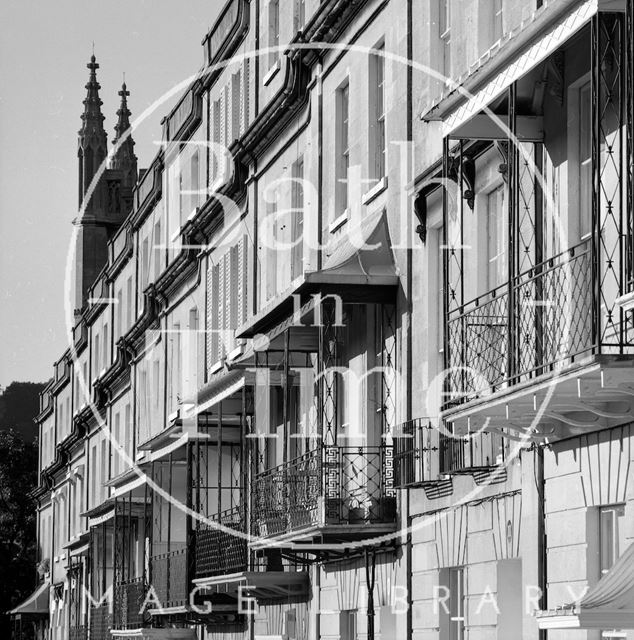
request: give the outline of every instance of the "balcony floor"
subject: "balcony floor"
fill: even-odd
[[[229,575],[197,579],[193,581],[200,590],[201,595],[226,595],[238,599],[241,591],[259,599],[269,600],[308,597],[309,593],[309,577],[306,571],[242,571]]]
[[[453,424],[454,434],[462,435],[480,430],[493,431],[504,430],[505,435],[519,440],[526,437],[532,440],[551,442],[613,427],[634,420],[634,355],[592,355],[569,366],[499,390],[488,395],[483,395],[459,406],[446,410],[440,417]]]
[[[300,530],[296,530],[275,536],[257,538],[249,543],[250,548],[257,550],[275,547],[280,548],[286,545],[290,548],[296,545],[308,545],[312,543],[331,543],[336,544],[350,542],[370,541],[375,538],[379,538],[391,534],[397,530],[397,522],[383,523],[341,524],[313,525]]]

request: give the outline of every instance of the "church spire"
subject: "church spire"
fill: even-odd
[[[84,112],[81,117],[82,121],[82,126],[78,134],[84,138],[92,136],[103,137],[104,143],[106,136],[103,126],[104,117],[101,112],[102,102],[99,95],[99,91],[101,87],[97,80],[96,71],[99,66],[93,53],[90,62],[86,65],[90,72],[88,83],[85,86],[87,93],[86,97],[83,102],[84,106]]]
[[[116,113],[117,115],[117,123],[115,126],[115,137],[113,142],[115,145],[122,140],[121,145],[117,150],[112,160],[111,167],[122,171],[123,175],[123,186],[131,189],[136,182],[137,176],[137,159],[134,153],[134,141],[130,132],[126,138],[125,134],[130,130],[130,117],[131,113],[128,107],[127,98],[130,95],[124,79],[121,89],[118,93],[120,97],[120,106]]]
[[[118,119],[115,129],[116,135],[114,141],[115,145],[121,137],[130,126],[129,118],[131,114],[127,104],[127,98],[130,94],[124,80],[121,90],[117,93],[121,98],[120,103],[120,107],[116,112]]]
[[[90,71],[89,79],[86,85],[87,95],[83,102],[85,110],[81,116],[82,125],[79,131],[78,149],[79,171],[79,201],[81,206],[84,196],[94,176],[107,154],[107,136],[103,125],[104,117],[101,112],[102,101],[99,96],[100,85],[97,80],[96,71],[99,67],[93,54],[87,66]]]

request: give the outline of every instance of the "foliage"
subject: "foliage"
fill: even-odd
[[[36,557],[36,506],[29,495],[37,483],[38,451],[36,428],[32,421],[39,411],[39,392],[43,386],[32,383],[11,383],[0,397],[0,577],[0,637],[9,637],[9,616],[1,615],[16,606],[30,594],[36,583],[35,561]]]
[[[11,382],[0,396],[0,429],[5,430],[12,429],[21,435],[26,442],[33,442],[37,436],[36,426],[33,421],[39,410],[39,394],[46,385],[42,383],[22,382]]]

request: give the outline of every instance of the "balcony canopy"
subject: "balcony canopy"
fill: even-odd
[[[521,24],[506,42],[496,44],[481,60],[479,68],[470,70],[472,80],[464,87],[473,95],[453,89],[438,105],[420,116],[425,121],[444,120],[443,135],[454,135],[457,128],[461,126],[500,96],[515,82],[543,62],[563,44],[588,23],[599,8],[614,10],[613,3],[596,0],[586,0],[573,10],[568,9],[573,2],[562,3],[560,20],[551,26],[545,25],[546,13],[542,19],[537,12],[528,18],[526,23]],[[505,57],[496,55],[503,48],[509,47],[513,41],[519,53],[513,62],[501,69],[497,67],[505,62]],[[498,65],[496,59],[502,60]]]
[[[50,582],[46,581],[39,585],[36,589],[30,596],[17,607],[8,613],[12,616],[48,616],[49,612],[49,596]]]
[[[578,603],[565,605],[559,609],[537,612],[539,629],[634,629],[634,543],[630,545],[613,566],[585,596]]]
[[[278,296],[245,324],[238,328],[237,337],[250,338],[269,331],[278,324],[286,321],[297,309],[293,307],[300,299],[304,304],[311,294],[337,294],[345,303],[384,302],[393,299],[395,289],[399,281],[399,272],[394,261],[386,214],[379,210],[363,219],[359,224],[344,227],[343,235],[326,248],[324,264],[320,270],[308,272],[296,280],[288,290]]]
[[[343,237],[327,250],[327,257],[321,270],[305,273],[306,284],[319,288],[329,285],[344,286],[348,285],[361,286],[396,286],[398,282],[398,272],[394,263],[389,232],[385,212],[379,211],[364,218],[361,223],[346,230]]]
[[[221,594],[236,599],[240,597],[253,597],[259,600],[274,601],[279,600],[283,601],[292,598],[303,598],[308,596],[310,583],[308,573],[304,571],[242,571],[235,574],[196,579],[194,582],[200,590],[201,594],[212,596]]]
[[[143,640],[196,640],[197,637],[195,629],[187,628],[139,628],[141,629],[121,630],[111,630],[111,637],[115,640],[127,638],[139,638]]]

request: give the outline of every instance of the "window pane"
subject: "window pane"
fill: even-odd
[[[579,89],[579,216],[579,237],[583,237],[591,232],[592,181],[592,138],[591,134],[592,126],[590,82]]]
[[[488,289],[490,290],[504,283],[507,279],[506,250],[507,243],[506,238],[505,193],[505,186],[501,185],[489,194],[488,199],[488,251],[487,255],[488,267]]]
[[[601,573],[605,573],[613,566],[615,552],[614,545],[615,532],[614,511],[608,507],[601,510],[600,519],[600,563]]]

